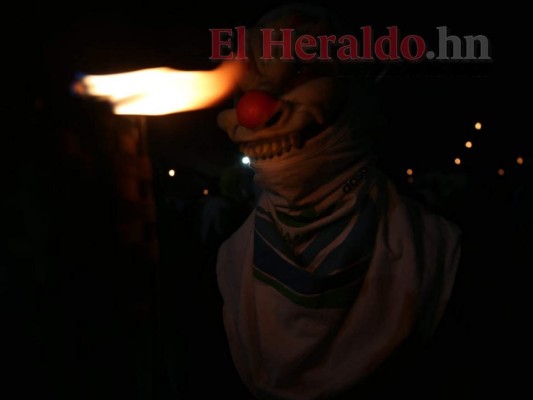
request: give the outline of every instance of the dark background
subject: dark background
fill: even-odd
[[[60,137],[68,122],[92,123],[81,102],[70,94],[69,88],[78,73],[103,74],[157,66],[191,69],[211,69],[209,29],[248,25],[277,2],[176,5],[170,8],[152,6],[96,9],[87,4],[59,12],[52,5],[4,14],[18,28],[5,30],[6,74],[4,108],[8,115],[4,128],[2,152],[4,180],[3,254],[0,275],[4,361],[9,372],[0,388],[3,398],[24,398],[28,395],[57,399],[125,397],[132,399],[198,398],[213,390],[239,399],[245,395],[230,360],[221,323],[221,303],[214,272],[217,245],[239,225],[249,210],[244,203],[229,202],[231,212],[222,232],[201,240],[202,212],[208,200],[220,195],[219,180],[229,171],[247,187],[251,186],[251,171],[240,164],[241,154],[216,125],[216,114],[231,104],[232,100],[211,109],[147,119],[148,142],[153,168],[160,261],[153,271],[133,271],[126,265],[117,265],[102,246],[87,259],[94,247],[87,244],[106,240],[105,224],[89,222],[100,221],[106,194],[98,183],[71,171],[61,162]],[[527,247],[532,239],[531,149],[527,147],[522,118],[502,118],[500,110],[507,97],[503,69],[511,49],[503,44],[492,18],[498,13],[486,6],[468,11],[449,3],[425,9],[327,2],[332,9],[342,15],[359,38],[359,26],[371,25],[379,35],[390,25],[398,25],[402,33],[417,33],[434,45],[437,26],[446,25],[454,35],[485,34],[491,42],[492,63],[400,63],[389,66],[368,100],[379,104],[375,112],[377,161],[403,194],[415,198],[459,225],[463,232],[463,258],[451,304],[434,341],[409,370],[391,367],[369,384],[370,396],[386,390],[417,394],[430,385],[433,397],[466,394],[510,393],[519,380],[512,357],[522,350],[522,286],[527,268],[533,266]],[[414,183],[407,182],[406,168],[414,169]],[[475,143],[471,151],[464,148],[466,139]],[[473,128],[478,120],[484,125],[480,132]],[[461,167],[453,164],[454,157],[462,158]],[[515,163],[518,156],[525,158],[523,166]],[[174,178],[167,175],[170,168],[177,170]],[[381,71],[379,64],[368,69]]]

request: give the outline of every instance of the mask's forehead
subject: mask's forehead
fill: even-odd
[[[245,91],[256,87],[273,88],[278,88],[294,74],[300,72],[302,61],[297,59],[294,49],[297,38],[303,35],[310,35],[316,38],[321,35],[329,35],[334,33],[329,17],[323,10],[310,6],[283,6],[267,14],[259,20],[257,24],[247,32],[247,54],[250,59],[246,75],[243,79],[240,86]],[[281,41],[283,36],[281,29],[290,29],[292,33],[290,60],[281,59],[282,53],[282,47],[278,45],[271,46],[271,52],[272,58],[268,59],[265,57],[265,36],[269,37],[274,41]],[[311,68],[325,70],[324,65],[319,66],[315,60],[306,64],[306,70]],[[269,28],[273,31],[264,31]],[[330,60],[329,65],[335,62]]]
[[[256,27],[263,28],[261,27],[304,29],[308,29],[310,33],[327,33],[319,29],[327,28],[330,23],[331,18],[328,11],[322,7],[310,5],[298,4],[294,4],[279,7],[267,13],[256,22]]]

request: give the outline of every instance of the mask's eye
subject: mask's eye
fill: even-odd
[[[307,62],[303,62],[296,58],[291,72],[287,78],[284,87],[285,92],[294,88],[311,80],[326,76],[333,76],[336,74],[335,65],[331,62],[323,62],[315,60]]]
[[[295,67],[295,69],[294,74],[297,75],[302,75],[303,73],[303,67],[300,61],[298,66],[297,64]]]
[[[298,59],[296,59],[292,67],[291,72],[287,77],[284,87],[284,92],[288,91],[310,79],[309,68],[310,65],[304,63]]]
[[[293,75],[302,75],[305,69],[306,65],[300,59],[296,57],[294,61],[293,67],[292,72],[293,70]]]

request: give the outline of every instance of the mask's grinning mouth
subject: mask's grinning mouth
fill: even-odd
[[[272,158],[276,156],[279,156],[290,151],[294,148],[302,148],[303,142],[300,133],[293,133],[286,136],[250,142],[240,144],[240,151],[253,160],[258,159],[263,159]]]

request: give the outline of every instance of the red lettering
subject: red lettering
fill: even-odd
[[[425,42],[420,36],[416,35],[407,35],[401,42],[400,47],[401,53],[403,58],[409,61],[417,61],[421,59],[425,53],[426,47]],[[410,43],[412,40],[416,48],[416,53],[412,56]]]
[[[210,59],[218,60],[225,59],[233,59],[233,51],[226,55],[222,55],[221,51],[222,45],[231,50],[231,43],[232,29],[209,29],[211,33],[212,38],[212,42],[211,55]],[[227,34],[230,38],[227,40],[222,40],[222,34]]]
[[[336,39],[336,35],[332,35],[326,36],[327,35],[322,35],[318,37],[320,45],[320,54],[318,58],[320,60],[330,60],[331,58],[329,51],[329,43],[335,43]]]
[[[372,42],[373,38],[372,27],[368,26],[367,26],[360,28],[363,32],[363,54],[362,59],[365,60],[371,60],[373,59],[372,52]]]
[[[296,40],[295,45],[295,53],[296,57],[303,61],[310,61],[316,58],[316,50],[310,53],[306,53],[305,50],[307,48],[316,48],[317,44],[316,40],[313,36],[309,35],[302,35]]]
[[[355,60],[359,58],[358,55],[358,45],[357,38],[351,35],[344,35],[339,38],[338,43],[341,44],[348,43],[340,47],[337,51],[337,58],[341,61],[351,60]]]
[[[384,36],[379,37],[376,42],[374,50],[377,58],[381,61],[386,61],[399,60],[400,58],[398,54],[398,28],[395,26],[391,27],[388,27],[389,34]],[[388,54],[386,53],[385,48],[385,44],[389,45],[388,46]]]
[[[246,31],[245,26],[239,26],[235,28],[237,32],[237,54],[235,58],[237,60],[245,60],[249,58],[246,55],[246,50],[245,39]]]
[[[268,28],[264,28],[259,30],[261,30],[263,37],[263,51],[262,55],[259,59],[273,59],[272,52],[272,46],[276,45],[282,47],[282,56],[279,58],[282,60],[291,60],[292,58],[291,50],[292,36],[294,29],[280,29],[282,36],[282,41],[277,41],[273,40],[272,35],[274,29]]]

